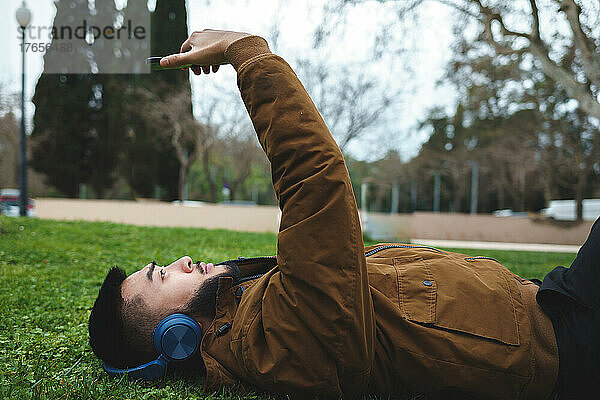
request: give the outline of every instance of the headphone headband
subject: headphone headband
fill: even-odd
[[[148,380],[146,381],[157,379],[163,376],[165,372],[168,361],[161,355],[155,360],[137,367],[124,369],[113,367],[104,362],[103,363],[103,369],[112,377],[120,377],[124,375],[133,380]]]

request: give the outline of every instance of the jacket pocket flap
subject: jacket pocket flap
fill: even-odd
[[[426,324],[435,323],[436,319],[436,309],[437,285],[430,268],[426,265],[421,257],[400,257],[394,259],[394,265],[398,274],[398,300],[402,314],[406,319],[417,322]]]
[[[520,345],[519,330],[516,315],[516,308],[521,302],[515,279],[508,279],[509,271],[495,261],[479,259],[453,260],[425,260],[417,256],[394,258],[394,266],[398,275],[398,299],[400,311],[405,319],[434,328],[477,336],[511,345]]]

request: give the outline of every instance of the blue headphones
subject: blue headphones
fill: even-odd
[[[176,313],[168,316],[161,320],[153,332],[152,339],[154,347],[159,356],[157,359],[137,367],[128,369],[121,369],[113,367],[103,362],[103,368],[110,376],[119,377],[125,374],[130,378],[134,380],[153,380],[161,377],[164,375],[168,362],[173,361],[182,361],[194,355],[200,346],[202,335],[202,331],[200,326],[195,320],[188,316],[180,313]]]

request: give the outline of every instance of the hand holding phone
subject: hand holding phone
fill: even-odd
[[[242,38],[250,35],[246,33],[228,31],[208,30],[209,29],[199,32],[194,32],[190,36],[182,45],[179,53],[166,56],[160,59],[158,63],[161,69],[172,69],[191,68],[194,73],[198,75],[202,72],[209,73],[212,66],[212,72],[216,72],[220,65],[229,64],[224,53],[230,44]],[[156,61],[146,61],[150,64],[156,64]],[[156,57],[152,57],[149,59],[156,59]]]

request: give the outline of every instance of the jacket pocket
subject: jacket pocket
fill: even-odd
[[[520,344],[516,308],[522,303],[515,279],[508,279],[509,271],[495,261],[483,259],[461,260],[424,260],[419,257],[401,257],[393,259],[398,275],[398,291],[399,307],[404,318],[417,323],[449,331],[477,336],[515,346]]]
[[[393,259],[398,275],[398,300],[401,311],[405,318],[419,323],[430,324],[436,322],[436,308],[437,292],[436,281],[433,276],[431,269],[426,265],[421,257],[405,257]]]

